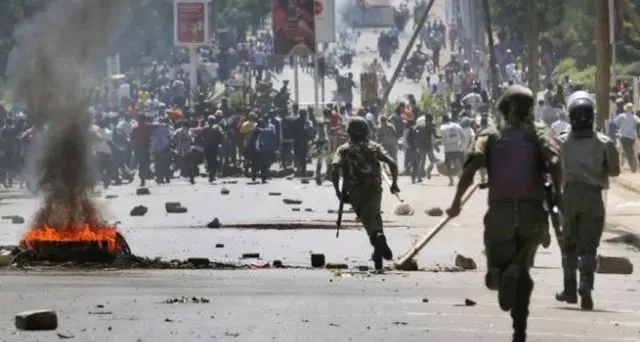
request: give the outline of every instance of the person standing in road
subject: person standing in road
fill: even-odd
[[[614,124],[618,127],[619,140],[625,156],[629,163],[630,169],[634,174],[637,170],[637,164],[638,162],[635,155],[634,144],[638,137],[638,126],[640,123],[640,119],[633,112],[633,106],[630,102],[624,105],[624,112],[619,114],[614,120]]]
[[[544,127],[534,126],[532,112],[534,104],[534,96],[531,90],[522,86],[509,86],[498,103],[498,108],[504,116],[506,124],[500,132],[494,129],[482,132],[477,138],[473,149],[463,169],[453,201],[446,213],[451,217],[457,217],[461,210],[461,198],[473,182],[475,174],[481,167],[487,167],[489,181],[488,198],[488,210],[484,218],[484,241],[487,259],[487,271],[484,284],[491,290],[498,290],[498,299],[501,310],[510,311],[513,322],[513,342],[525,342],[530,299],[533,288],[533,281],[530,275],[536,249],[549,229],[548,215],[543,206],[545,173],[550,173],[558,194],[561,169],[558,144],[550,131]]]
[[[382,196],[382,172],[381,162],[386,163],[391,173],[392,183],[390,189],[393,194],[400,191],[397,184],[398,170],[397,164],[387,153],[381,145],[368,139],[368,124],[363,118],[355,117],[350,120],[347,130],[350,141],[342,145],[336,150],[332,160],[332,181],[336,195],[341,202],[351,204],[357,216],[367,232],[370,242],[374,249],[372,259],[376,270],[382,270],[383,260],[391,260],[393,256],[383,231],[383,223],[380,211]],[[341,172],[343,176],[343,189],[340,188],[339,182]]]
[[[446,114],[442,119],[442,124],[440,128],[442,136],[442,143],[444,150],[444,161],[446,165],[450,186],[454,185],[454,175],[459,168],[463,165],[464,151],[463,146],[465,133],[460,125],[452,121]]]
[[[568,98],[567,106],[571,123],[571,131],[560,138],[563,173],[563,199],[565,223],[563,238],[563,252],[564,290],[555,296],[557,300],[571,304],[577,303],[577,292],[581,298],[581,309],[592,310],[594,305],[591,293],[593,288],[597,251],[604,226],[605,216],[605,209],[602,192],[609,188],[609,177],[617,177],[620,173],[620,162],[615,143],[604,134],[593,131],[595,99],[584,91],[577,91]],[[579,286],[577,280],[577,269],[580,273]]]

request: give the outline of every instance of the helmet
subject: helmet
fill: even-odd
[[[529,88],[519,85],[511,85],[506,87],[502,95],[497,103],[497,107],[502,114],[506,116],[510,114],[515,113],[520,119],[524,119],[529,113],[534,104],[534,94]]]
[[[350,119],[350,120],[347,127],[347,133],[351,136],[355,136],[364,137],[368,134],[368,130],[369,130],[368,124],[364,118],[360,117],[354,117]]]
[[[589,130],[593,129],[593,123],[595,115],[595,101],[592,95],[584,91],[575,91],[567,100],[567,107],[572,128],[581,129],[588,129]]]

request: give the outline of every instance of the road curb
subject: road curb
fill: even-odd
[[[614,177],[614,182],[618,185],[627,190],[635,193],[640,195],[640,184],[636,184],[636,183],[629,180],[624,177],[616,177],[615,179]]]

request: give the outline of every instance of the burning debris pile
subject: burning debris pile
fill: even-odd
[[[10,81],[14,88],[14,98],[27,104],[29,116],[42,132],[42,140],[37,143],[32,154],[35,162],[32,172],[36,172],[38,177],[38,189],[44,196],[43,205],[35,216],[31,230],[26,233],[20,246],[29,250],[32,257],[37,260],[66,261],[70,260],[108,262],[113,261],[118,254],[131,254],[124,238],[118,233],[115,226],[105,223],[91,197],[94,184],[94,170],[91,166],[93,140],[91,130],[92,119],[89,109],[89,91],[85,82],[94,62],[103,58],[106,53],[109,35],[124,9],[127,0],[59,0],[29,21],[22,23],[14,34],[16,44],[11,53],[8,68]]]

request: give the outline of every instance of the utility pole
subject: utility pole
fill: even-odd
[[[610,113],[609,104],[611,73],[610,69],[612,56],[611,52],[609,14],[609,5],[607,1],[595,0],[596,12],[596,49],[599,53],[596,55],[597,59],[596,64],[596,96],[597,116],[596,127],[598,131],[603,132]]]
[[[528,26],[529,24],[527,41],[528,49],[527,53],[528,61],[528,80],[529,86],[536,97],[540,87],[539,76],[539,34],[538,15],[536,3],[536,0],[527,0],[528,20]]]

